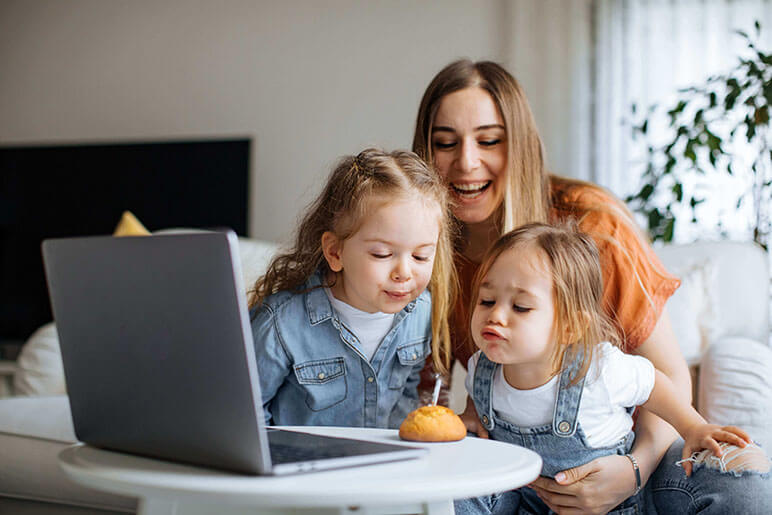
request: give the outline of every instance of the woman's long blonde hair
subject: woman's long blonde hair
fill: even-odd
[[[502,234],[528,222],[546,222],[549,217],[550,200],[548,175],[545,170],[543,146],[526,97],[518,81],[501,66],[496,63],[488,61],[473,62],[469,60],[459,60],[448,65],[437,74],[427,88],[421,101],[416,122],[412,149],[429,163],[433,163],[431,140],[434,120],[442,99],[448,94],[468,88],[479,87],[490,94],[504,121],[507,137],[507,181],[497,223]]]
[[[480,285],[498,257],[506,251],[535,249],[543,254],[547,271],[552,278],[554,310],[553,333],[557,342],[552,359],[554,373],[559,372],[565,359],[572,358],[581,352],[580,366],[572,377],[571,384],[575,383],[585,376],[592,360],[595,347],[604,340],[619,345],[619,335],[611,320],[605,313],[602,305],[603,281],[598,249],[591,237],[579,231],[573,221],[554,225],[537,223],[527,224],[500,237],[487,252],[473,282],[473,293],[470,309],[470,319],[478,300]]]
[[[355,156],[346,156],[338,164],[330,175],[322,192],[307,209],[298,227],[293,247],[287,252],[279,254],[272,259],[265,274],[257,280],[250,294],[249,307],[259,306],[269,295],[284,290],[299,291],[313,274],[321,269],[324,286],[331,286],[334,275],[323,255],[321,242],[323,233],[331,231],[341,242],[353,236],[364,222],[369,200],[374,196],[381,196],[396,200],[418,194],[437,205],[441,213],[440,230],[431,277],[428,288],[432,295],[432,346],[434,367],[445,373],[450,363],[450,330],[448,320],[458,289],[452,254],[453,231],[449,215],[448,192],[442,180],[418,155],[408,151],[387,152],[370,148]]]

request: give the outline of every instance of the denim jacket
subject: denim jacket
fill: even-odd
[[[420,373],[431,348],[431,296],[427,290],[395,315],[393,324],[369,362],[361,351],[358,339],[340,320],[321,285],[321,276],[317,273],[309,279],[300,293],[284,291],[271,295],[251,313],[252,325],[265,421],[274,425],[318,425],[393,428],[398,427],[406,415],[418,406],[417,387]]]

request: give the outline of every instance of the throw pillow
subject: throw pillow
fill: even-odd
[[[63,367],[55,324],[51,322],[41,327],[34,333],[30,337],[22,348],[17,360],[17,370],[14,376],[14,394],[19,395],[57,395],[66,393]]]
[[[736,425],[746,430],[754,440],[766,447],[772,445],[772,379],[769,374],[772,369],[772,349],[761,343],[744,337],[727,337],[712,345],[706,352],[700,367],[699,392],[699,411],[709,422],[721,425]]]
[[[699,362],[703,352],[710,342],[717,327],[718,310],[714,301],[716,277],[716,270],[715,263],[709,259],[690,264],[672,272],[682,280],[681,286],[667,302],[666,309],[670,317],[672,326],[681,350],[687,362],[691,365]]]
[[[113,236],[123,237],[124,236],[145,236],[151,234],[137,218],[129,211],[124,211],[120,220],[113,233]]]

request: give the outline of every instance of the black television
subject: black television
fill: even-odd
[[[247,233],[250,139],[209,139],[184,141],[56,145],[0,145],[0,349],[9,355],[14,353],[36,328],[52,320],[39,245],[44,238],[111,234],[125,209],[131,211],[150,230],[175,227],[214,228],[229,227],[241,236]]]

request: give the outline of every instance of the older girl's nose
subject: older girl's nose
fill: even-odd
[[[410,268],[406,258],[399,259],[393,268],[391,276],[395,282],[404,282],[410,279],[411,275]]]

